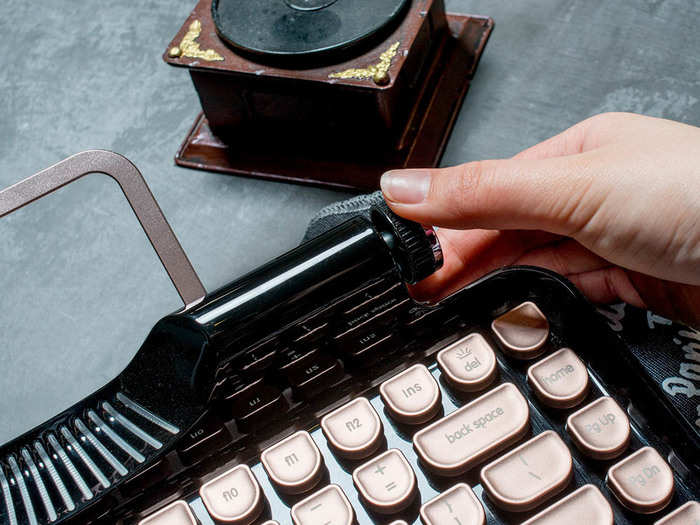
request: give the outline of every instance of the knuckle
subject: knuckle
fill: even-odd
[[[489,171],[486,161],[476,161],[461,165],[457,174],[453,190],[452,197],[455,201],[456,206],[462,214],[467,214],[479,208],[479,203],[484,201],[487,188],[486,182]]]

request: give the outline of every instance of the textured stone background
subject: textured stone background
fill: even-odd
[[[173,156],[199,109],[187,72],[166,66],[159,57],[194,5],[194,0],[161,0],[94,2],[71,0],[3,1],[0,35],[0,187],[5,187],[82,149],[107,148],[128,156],[141,170],[208,290],[213,289],[296,244],[309,218],[322,206],[347,195],[336,192],[204,173],[174,167]],[[155,320],[178,307],[180,302],[114,182],[94,175],[0,221],[0,442],[10,439],[72,404],[114,376],[130,359]],[[509,156],[592,114],[613,110],[635,111],[700,124],[700,4],[692,0],[544,0],[532,3],[507,0],[447,0],[450,10],[492,15],[497,25],[444,156],[444,164],[484,158]]]

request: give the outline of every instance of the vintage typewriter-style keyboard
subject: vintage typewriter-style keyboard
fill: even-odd
[[[109,383],[58,415],[0,447],[0,525],[115,523],[122,525],[294,524],[299,525],[395,524],[456,525],[511,523],[548,524],[699,524],[700,435],[673,407],[643,366],[573,286],[555,273],[536,268],[519,267],[499,269],[434,305],[419,304],[410,297],[406,284],[419,281],[440,267],[441,253],[434,231],[396,217],[385,205],[373,207],[370,217],[354,217],[216,291],[207,295],[134,165],[111,152],[83,152],[0,192],[0,217],[88,173],[97,171],[113,175],[120,183],[182,297],[185,308],[158,321],[129,365]]]
[[[615,343],[593,319],[560,300],[563,288],[545,273],[523,269],[536,277],[520,284],[518,271],[506,272],[500,285],[481,284],[481,293],[434,308],[414,305],[401,284],[372,283],[334,309],[334,315],[308,319],[285,334],[253,347],[225,383],[215,410],[183,439],[177,452],[180,463],[191,466],[190,480],[197,480],[185,489],[175,484],[162,500],[146,498],[148,510],[129,518],[143,525],[249,524],[340,525],[379,523],[393,524],[462,525],[493,523],[566,524],[657,523],[668,525],[700,523],[697,474],[680,460],[683,451],[670,447],[664,430],[648,422],[645,404],[636,404],[628,386],[636,380],[612,355]],[[233,435],[248,432],[245,446],[235,447]],[[299,401],[308,405],[301,417],[293,412]]]

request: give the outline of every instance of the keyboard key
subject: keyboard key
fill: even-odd
[[[287,376],[293,391],[295,395],[303,399],[325,389],[342,377],[343,373],[343,369],[339,361],[330,355],[319,353],[317,357],[311,360],[305,360],[297,366],[291,368],[287,370]]]
[[[356,307],[344,314],[337,326],[334,340],[338,345],[342,345],[345,339],[360,334],[370,326],[374,329],[380,326],[394,324],[397,318],[397,314],[413,303],[401,285],[397,285],[398,288],[393,288],[383,293],[379,296]]]
[[[261,422],[267,421],[273,414],[278,414],[282,411],[286,410],[287,405],[279,389],[265,383],[260,379],[232,396],[228,396],[225,400],[231,415],[235,418],[239,429],[244,432],[249,432],[255,428]]]
[[[181,439],[178,445],[178,452],[183,463],[188,466],[194,465],[228,445],[232,439],[230,433],[217,417],[210,413],[205,413]]]
[[[460,391],[470,392],[482,390],[491,384],[497,375],[496,357],[494,351],[484,337],[477,333],[472,333],[442,350],[437,355],[438,364],[449,384]]]
[[[218,521],[240,525],[248,525],[257,519],[263,508],[263,499],[260,487],[250,468],[245,464],[237,466],[201,486],[199,493],[209,514]]]
[[[454,476],[464,473],[477,464],[491,457],[518,440],[527,432],[529,424],[529,408],[526,400],[512,383],[504,383],[418,432],[414,436],[413,445],[424,464],[437,473],[446,476]]]
[[[291,510],[291,514],[294,525],[353,525],[355,518],[354,511],[347,498],[340,487],[332,483],[293,506]]]
[[[378,328],[380,329],[366,331],[354,338],[346,338],[339,347],[346,357],[355,361],[371,359],[378,356],[386,355],[398,344],[397,337],[393,332],[389,331],[385,328]]]
[[[567,429],[577,447],[585,454],[596,459],[612,459],[622,454],[629,444],[630,434],[630,424],[627,415],[611,397],[601,397],[570,415],[567,421]]]
[[[237,370],[246,374],[255,374],[260,372],[271,366],[275,360],[281,344],[275,338],[261,343],[245,351],[238,364]]]
[[[290,330],[289,337],[296,346],[306,346],[313,345],[322,339],[327,334],[329,326],[328,322],[319,318],[312,319],[306,320],[304,322],[294,327]]]
[[[301,363],[306,363],[310,362],[316,358],[320,352],[319,347],[296,346],[283,350],[280,354],[280,359],[279,368],[282,373],[286,375],[293,369],[304,365]]]
[[[424,525],[482,525],[486,523],[485,513],[482,505],[469,486],[463,483],[459,483],[426,503],[420,508],[420,517]]]
[[[338,311],[346,314],[351,311],[356,310],[358,306],[365,304],[389,289],[396,290],[400,284],[392,284],[385,281],[379,281],[367,285],[363,288],[352,292],[335,305],[335,309]]]
[[[265,522],[261,525],[279,525],[279,522],[278,522],[274,520],[269,520]]]
[[[492,329],[503,346],[504,350],[514,357],[521,359],[528,359],[533,358],[542,353],[544,344],[549,336],[549,324],[545,316],[534,303],[527,301],[492,321]]]
[[[689,501],[668,515],[654,523],[654,525],[700,525],[700,504],[696,501]]]
[[[408,525],[408,523],[406,521],[402,520],[394,520],[396,521],[392,521],[389,525]]]
[[[179,500],[172,503],[150,516],[140,521],[138,525],[197,525],[199,524],[186,501]]]
[[[655,449],[647,446],[642,448],[611,467],[608,472],[606,481],[610,489],[624,506],[635,512],[648,514],[660,511],[671,501],[674,491],[674,480],[672,471],[666,462]]]
[[[297,494],[309,491],[315,487],[319,481],[322,473],[323,460],[318,448],[307,431],[299,431],[263,451],[261,455],[261,461],[270,479],[282,492],[290,494]]]
[[[321,427],[328,441],[335,453],[343,457],[354,459],[362,459],[372,454],[381,443],[383,427],[379,416],[366,398],[359,397],[328,414],[321,421]]]
[[[579,404],[587,395],[589,384],[588,372],[585,365],[570,348],[562,348],[531,366],[527,373],[528,381],[538,398],[544,403],[555,408],[570,408]]]
[[[380,387],[381,397],[392,418],[399,422],[411,424],[420,424],[430,420],[440,409],[441,392],[436,381],[428,369],[423,365],[417,364],[386,381]]]
[[[442,329],[446,331],[452,326],[456,329],[459,324],[459,315],[452,312],[448,309],[438,306],[428,307],[420,305],[411,307],[406,313],[404,323],[405,327],[415,336],[419,336]]]
[[[343,313],[344,317],[349,320],[353,318],[354,315],[372,310],[374,312],[385,309],[388,305],[393,304],[397,300],[401,300],[406,294],[402,284],[398,283],[388,288],[381,290],[377,288],[369,288],[365,289],[365,293],[356,295],[356,299],[364,298],[364,300],[357,302],[353,306],[349,303],[345,303]]]
[[[521,525],[557,525],[579,523],[589,525],[613,525],[613,512],[610,504],[595,486],[587,484],[552,505],[525,522]]]
[[[484,467],[481,471],[480,477],[486,491],[497,506],[508,511],[521,512],[533,509],[560,492],[568,485],[573,473],[573,461],[567,446],[555,432],[548,430],[536,436]]]
[[[416,478],[413,470],[402,453],[396,449],[390,449],[354,470],[353,475],[353,481],[364,502],[374,511],[381,514],[392,514],[402,510],[411,504],[417,493],[416,488]]]

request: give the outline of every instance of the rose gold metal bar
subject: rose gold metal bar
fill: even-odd
[[[196,305],[204,298],[206,291],[141,174],[137,168],[126,158],[115,153],[103,150],[91,150],[76,154],[17,183],[0,192],[0,218],[13,212],[24,206],[33,202],[90,173],[100,173],[110,176],[118,183],[165,269],[184,303],[186,308]]]

